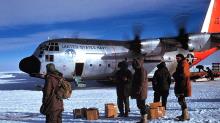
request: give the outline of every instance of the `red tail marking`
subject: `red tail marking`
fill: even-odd
[[[192,65],[194,65],[198,63],[206,58],[217,51],[218,50],[220,50],[216,47],[212,48],[211,49],[199,52],[194,52],[194,55],[195,59]]]
[[[210,24],[208,30],[209,33],[213,33],[220,32],[220,0],[215,0],[212,13],[211,16]]]

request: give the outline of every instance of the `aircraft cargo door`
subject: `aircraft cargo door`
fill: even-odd
[[[81,76],[83,72],[84,63],[75,63],[75,75],[77,76]]]

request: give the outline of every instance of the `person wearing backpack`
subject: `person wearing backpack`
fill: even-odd
[[[41,107],[41,113],[45,114],[46,116],[46,123],[62,123],[62,112],[64,111],[63,100],[59,98],[57,98],[56,93],[55,95],[56,90],[59,85],[59,79],[56,78],[56,76],[58,77],[62,77],[62,73],[61,73],[55,69],[55,65],[51,63],[50,63],[46,65],[47,74],[45,76],[45,84],[43,90],[43,96],[42,101],[43,105]],[[45,108],[42,108],[43,107]]]

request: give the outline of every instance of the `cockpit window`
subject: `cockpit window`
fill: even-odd
[[[45,50],[49,51],[47,50],[49,50],[49,45],[48,47],[47,45]]]
[[[54,49],[53,45],[52,47],[51,45],[49,48],[49,51],[53,51]]]
[[[39,58],[42,58],[42,56],[44,52],[45,48],[46,50],[46,45],[41,45],[39,48],[39,56],[38,54]]]
[[[46,46],[46,50],[49,51],[59,51],[59,46],[57,42],[51,42]]]
[[[39,57],[41,58],[43,54],[43,50],[40,50]]]

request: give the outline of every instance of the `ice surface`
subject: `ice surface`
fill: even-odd
[[[45,116],[39,113],[39,108],[41,104],[42,92],[35,90],[36,83],[39,84],[43,84],[43,80],[34,79],[22,74],[12,74],[15,78],[6,79],[0,78],[0,84],[3,80],[5,82],[0,85],[0,123],[14,123],[27,122],[40,123],[45,121]],[[130,100],[130,105],[131,111],[128,118],[116,118],[112,119],[104,117],[104,104],[112,102],[112,103],[116,103],[116,92],[114,87],[104,86],[102,87],[91,87],[80,89],[73,90],[73,94],[69,100],[64,101],[65,106],[65,110],[63,113],[63,123],[72,122],[98,122],[103,123],[107,122],[112,123],[133,123],[138,121],[140,116],[135,100]],[[193,83],[193,97],[187,98],[187,102],[191,118],[190,121],[186,121],[184,122],[205,123],[216,123],[220,122],[220,82],[218,79],[217,81],[201,82],[197,82]],[[170,123],[177,122],[173,119],[181,113],[179,105],[175,96],[173,92],[173,85],[172,85],[168,99],[166,116],[164,118],[148,121],[153,123],[160,122]],[[84,107],[88,108],[91,107],[95,107],[99,109],[100,115],[100,119],[95,121],[88,121],[84,118],[74,119],[73,117],[72,110],[76,108],[82,108]],[[153,102],[153,91],[151,86],[149,86],[148,96],[147,103]],[[2,85],[5,88],[1,88]]]
[[[11,75],[13,74],[0,73],[0,79],[5,78],[14,78],[16,76]]]

